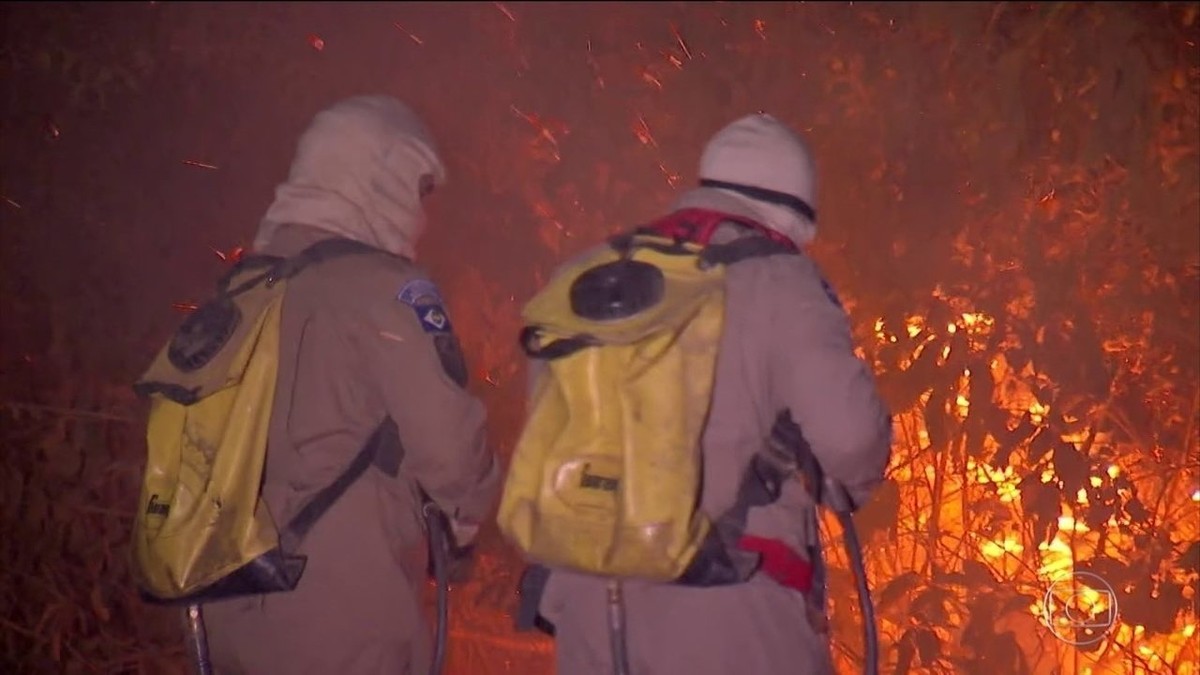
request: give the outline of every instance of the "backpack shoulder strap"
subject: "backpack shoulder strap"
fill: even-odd
[[[624,252],[635,246],[650,247],[665,253],[687,254],[694,252],[688,248],[688,244],[701,247],[699,255],[702,267],[733,264],[751,258],[783,254],[794,255],[799,253],[797,246],[783,235],[749,219],[717,211],[691,208],[678,210],[650,224],[637,228],[629,233],[612,238],[609,243],[619,251]],[[745,236],[723,244],[713,244],[709,241],[723,224],[732,224],[757,236]],[[646,240],[654,237],[670,239],[674,244],[666,246]]]
[[[798,255],[798,250],[793,246],[768,237],[751,235],[740,238],[725,244],[712,244],[708,246],[701,252],[700,257],[704,265],[731,265],[747,259],[777,255]]]
[[[363,243],[345,238],[330,238],[315,243],[294,256],[288,258],[265,254],[256,254],[243,257],[220,278],[217,284],[217,296],[234,297],[264,282],[270,287],[279,281],[292,278],[308,267],[341,256],[374,253],[385,254],[385,252]],[[259,274],[253,275],[233,288],[229,287],[240,274],[253,270],[260,270]]]
[[[359,255],[372,253],[385,254],[385,252],[367,244],[346,238],[330,238],[318,242],[308,247],[295,256],[279,261],[273,269],[273,280],[287,279],[295,276],[308,267],[315,264],[319,264],[334,258],[350,255]]]
[[[293,551],[316,523],[372,465],[389,475],[397,475],[403,454],[397,424],[389,417],[384,419],[365,443],[346,470],[331,483],[316,494],[309,502],[288,524],[280,534],[285,550]]]

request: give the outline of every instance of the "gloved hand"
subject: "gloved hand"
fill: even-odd
[[[468,523],[454,518],[450,518],[450,528],[454,543],[460,547],[473,546],[475,538],[477,537],[480,527],[478,524]]]
[[[474,539],[478,532],[479,526],[460,522],[450,518],[430,502],[425,505],[429,526],[429,553],[427,565],[427,576],[436,581],[435,556],[441,555],[446,562],[448,580],[452,583],[463,583],[468,580],[473,569],[474,555]]]

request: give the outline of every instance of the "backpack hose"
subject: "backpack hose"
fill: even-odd
[[[857,593],[863,624],[864,658],[863,675],[878,675],[878,639],[875,613],[870,591],[863,553],[853,518],[854,504],[846,488],[839,483],[824,475],[807,445],[803,443],[796,448],[801,460],[801,470],[809,476],[811,485],[820,486],[820,497],[836,515],[843,530],[843,539],[856,582]],[[629,666],[625,632],[624,605],[620,580],[610,580],[608,587],[608,623],[613,671],[614,675],[631,675]]]
[[[878,675],[878,640],[875,614],[865,567],[863,553],[852,516],[854,509],[852,500],[844,487],[831,479],[825,478],[823,482],[823,491],[829,505],[836,515],[843,529],[843,538],[856,581],[858,599],[862,615],[864,647],[864,675]]]
[[[206,630],[204,623],[201,604],[196,603],[187,605],[183,615],[188,654],[192,658],[197,675],[214,675],[209,655]]]
[[[607,589],[608,605],[608,623],[614,675],[631,675],[628,663],[628,652],[626,642],[624,614],[623,592],[621,580],[609,580]]]
[[[448,534],[444,514],[430,501],[423,506],[423,514],[428,527],[432,560],[437,589],[437,613],[434,651],[429,675],[440,675],[444,671],[448,631],[449,587],[449,576],[447,554]],[[214,675],[209,654],[207,636],[200,604],[189,604],[184,611],[184,619],[187,649],[195,668],[196,675]]]
[[[430,671],[431,675],[440,675],[444,671],[448,630],[449,580],[447,553],[449,543],[445,515],[432,501],[427,501],[422,510],[428,529],[433,569],[437,587],[436,596],[437,613],[434,649]]]

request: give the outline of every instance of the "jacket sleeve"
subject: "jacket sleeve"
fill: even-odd
[[[498,496],[501,469],[485,440],[486,413],[482,402],[467,390],[468,371],[459,343],[441,299],[432,283],[418,278],[405,284],[398,293],[372,304],[372,320],[366,335],[368,367],[389,414],[397,426],[404,451],[403,467],[416,479],[422,488],[461,528],[471,531],[487,517]]]
[[[835,294],[821,276],[814,263],[806,258],[772,259],[772,273],[766,293],[771,300],[768,355],[769,376],[774,404],[790,411],[826,475],[846,486],[856,506],[864,504],[883,477],[889,461],[892,438],[891,418],[866,364],[854,352],[848,318]]]

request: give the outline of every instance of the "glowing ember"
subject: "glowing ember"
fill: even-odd
[[[766,31],[766,22],[761,19],[756,19],[754,22],[754,29],[761,39],[765,41],[767,40]]]
[[[50,116],[46,116],[43,120],[43,130],[49,140],[57,140],[61,137],[61,132],[53,120]]]
[[[235,264],[241,260],[244,255],[244,247],[238,246],[225,252],[210,246],[210,250],[222,261],[231,264]]]
[[[512,22],[516,22],[516,19],[512,11],[507,8],[503,3],[493,2],[494,6],[502,13]]]
[[[639,113],[633,128],[634,133],[640,143],[646,145],[657,148],[657,143],[652,135],[648,125],[642,114]]]
[[[671,31],[684,55],[688,60],[692,60],[693,56],[686,42],[682,36],[676,24],[672,22],[670,26]]]
[[[185,313],[189,313],[198,310],[198,305],[194,303],[182,302],[176,302],[171,305],[173,309]]]
[[[554,120],[544,120],[535,114],[523,112],[514,105],[510,105],[510,110],[518,117],[524,120],[537,131],[540,138],[551,145],[553,161],[559,161],[561,157],[558,151],[559,145],[557,135],[567,135],[569,130],[564,123]]]
[[[314,50],[318,51],[322,51],[325,46],[324,40],[315,34],[309,34],[307,37],[307,41]]]
[[[415,43],[419,45],[423,45],[424,43],[422,39],[404,27],[398,22],[394,22],[394,27],[404,34]]]
[[[665,178],[669,186],[674,187],[679,183],[681,176],[677,173],[671,171],[661,162],[657,165]]]
[[[642,80],[656,87],[657,89],[662,90],[663,86],[661,81],[646,67],[639,67],[638,70]]]
[[[186,159],[181,162],[186,165],[201,168],[212,170],[217,170],[218,166],[211,164],[195,160]]]
[[[587,58],[587,62],[592,71],[595,80],[600,89],[605,89],[605,83],[604,79],[600,73],[600,68],[593,55],[592,50],[592,44],[590,38],[586,42]]]

